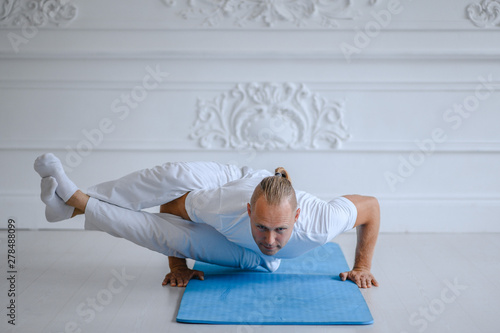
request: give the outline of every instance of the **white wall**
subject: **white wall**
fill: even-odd
[[[23,228],[81,227],[82,221],[51,225],[43,220],[43,206],[39,200],[39,180],[31,165],[38,154],[50,151],[61,157],[72,178],[81,188],[170,160],[212,160],[269,169],[283,165],[291,172],[296,188],[307,190],[325,199],[348,193],[375,195],[381,200],[383,215],[382,232],[500,231],[500,153],[500,20],[493,14],[500,1],[459,0],[421,1],[355,0],[351,1],[276,0],[273,8],[264,6],[265,1],[229,2],[219,9],[216,1],[95,1],[35,1],[40,7],[28,7],[29,0],[10,0],[0,10],[0,192],[0,214],[3,227],[11,216]],[[152,80],[150,71],[167,72]],[[214,138],[218,132],[229,144]],[[338,138],[336,146],[324,137]]]

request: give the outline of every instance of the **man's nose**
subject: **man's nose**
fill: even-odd
[[[275,240],[275,236],[274,236],[273,232],[269,231],[266,234],[266,236],[265,240],[267,244],[267,245],[271,245],[273,244]]]

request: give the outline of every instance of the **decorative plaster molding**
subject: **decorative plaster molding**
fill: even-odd
[[[500,1],[496,0],[482,0],[484,1],[472,4],[467,7],[467,15],[470,20],[477,26],[483,28],[490,26],[498,26],[500,23]]]
[[[300,27],[305,26],[310,23],[326,27],[338,27],[338,20],[353,19],[353,15],[350,11],[352,0],[276,0],[272,1],[266,0],[186,0],[188,6],[177,13],[186,20],[193,18],[203,20],[203,25],[216,26],[222,21],[227,18],[234,19],[234,25],[240,27],[250,23],[260,23],[267,27],[271,27],[277,23],[288,22]],[[169,7],[177,6],[177,1],[173,0],[162,0]],[[374,5],[377,0],[370,0],[368,5]]]
[[[72,20],[77,16],[77,7],[69,1],[65,0],[5,0],[3,4],[0,5],[0,25],[12,27],[37,26],[38,27],[51,23],[57,26]]]
[[[326,149],[338,148],[343,140],[347,140],[350,136],[343,121],[343,102],[330,102],[315,93],[311,93],[303,84],[285,83],[249,83],[238,85],[230,91],[222,94],[211,101],[198,99],[197,108],[197,118],[190,135],[191,139],[198,140],[200,146],[204,148],[216,148],[270,150],[295,149]]]

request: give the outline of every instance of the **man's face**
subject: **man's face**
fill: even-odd
[[[298,218],[301,210],[293,211],[288,202],[284,202],[280,205],[276,206],[267,204],[262,195],[256,202],[254,208],[247,204],[247,208],[250,219],[252,235],[261,252],[269,256],[276,254],[287,243],[291,236],[294,225]]]

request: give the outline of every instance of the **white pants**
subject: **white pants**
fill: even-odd
[[[192,259],[220,265],[250,269],[262,268],[273,271],[279,266],[279,262],[268,262],[255,252],[237,245],[231,242],[209,225],[189,222],[173,215],[160,213],[155,214],[138,210],[161,205],[177,198],[192,190],[214,188],[221,186],[226,183],[244,177],[251,169],[209,162],[193,162],[189,163],[169,163],[149,169],[140,170],[113,181],[98,184],[88,189],[87,194],[91,197],[87,205],[85,215],[85,229],[104,231],[116,237],[124,238],[146,248],[166,255]]]
[[[139,210],[164,204],[181,196],[190,191],[201,189],[210,189],[219,187],[231,181],[242,178],[252,171],[247,167],[239,168],[233,165],[225,165],[213,162],[179,162],[177,163],[168,163],[149,169],[137,171],[118,179],[96,185],[88,189],[87,194],[92,197],[125,208],[133,210]]]

